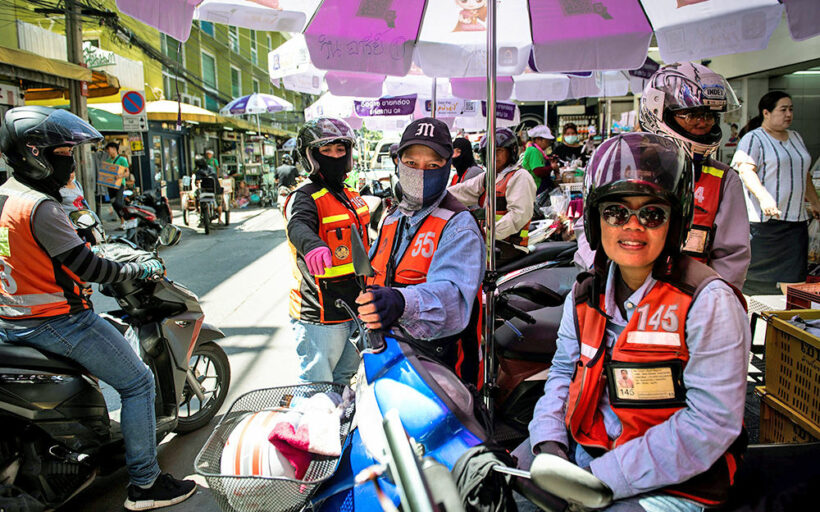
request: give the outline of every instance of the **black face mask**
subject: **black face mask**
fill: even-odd
[[[460,175],[464,173],[469,167],[472,162],[468,155],[467,155],[462,152],[458,157],[453,157],[453,166]]]
[[[348,171],[348,155],[337,158],[330,157],[323,155],[317,150],[313,150],[312,155],[319,166],[319,173],[328,187],[337,190],[342,190],[344,180]]]
[[[53,170],[51,177],[55,183],[62,187],[69,183],[71,173],[75,171],[75,161],[73,156],[65,156],[50,154],[48,159],[52,166]]]

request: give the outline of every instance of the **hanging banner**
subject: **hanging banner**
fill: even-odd
[[[511,121],[515,119],[516,105],[512,103],[497,102],[496,107],[496,118],[499,119]],[[485,101],[482,101],[482,116],[486,117],[487,109]]]
[[[408,115],[412,114],[415,109],[417,94],[402,96],[386,97],[369,100],[354,100],[354,112],[359,117],[384,116],[391,116]]]

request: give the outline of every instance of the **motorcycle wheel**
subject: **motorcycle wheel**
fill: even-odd
[[[209,209],[207,204],[202,204],[200,208],[200,214],[204,228],[205,233],[207,236],[210,232],[210,226],[211,218]]]
[[[224,402],[229,389],[231,373],[228,357],[220,346],[213,342],[207,342],[195,348],[189,361],[189,367],[202,387],[205,401],[201,402],[191,389],[187,381],[183,390],[183,396],[178,411],[178,424],[175,431],[179,433],[188,433],[207,425],[216,414]]]

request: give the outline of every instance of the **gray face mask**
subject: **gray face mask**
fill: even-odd
[[[446,187],[450,172],[451,163],[450,159],[442,168],[425,170],[411,168],[399,160],[398,165],[398,173],[402,191],[402,198],[399,204],[400,210],[405,213],[412,213],[432,204],[442,193]]]

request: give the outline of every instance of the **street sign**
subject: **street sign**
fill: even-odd
[[[131,133],[127,136],[130,144],[131,152],[132,156],[144,156],[144,148],[142,136],[140,133]]]
[[[146,104],[143,92],[139,91],[121,91],[122,117],[124,130],[134,132],[144,132],[148,130],[148,123],[147,114],[145,110]]]

